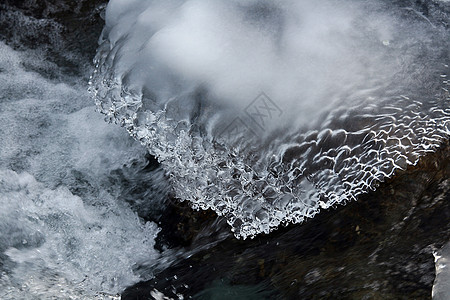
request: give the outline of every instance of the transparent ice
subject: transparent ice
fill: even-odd
[[[391,176],[398,170],[417,163],[419,157],[437,148],[450,134],[449,75],[449,54],[448,7],[443,4],[435,19],[420,14],[413,8],[396,6],[388,1],[279,1],[176,1],[111,0],[106,11],[106,24],[100,41],[90,88],[99,111],[106,115],[106,120],[123,126],[155,156],[170,175],[173,188],[178,199],[190,201],[194,208],[211,209],[226,217],[236,236],[244,238],[275,229],[281,224],[298,223],[313,216],[323,209],[357,199],[358,195],[375,189],[378,183]],[[244,131],[236,135],[221,135],[222,131],[262,92],[281,108],[283,115],[255,135]]]

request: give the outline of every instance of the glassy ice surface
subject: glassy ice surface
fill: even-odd
[[[125,187],[110,180],[114,170],[122,169],[135,164],[144,164],[143,160],[146,150],[118,127],[107,125],[95,110],[83,81],[76,79],[67,82],[51,81],[25,67],[25,61],[34,61],[51,69],[31,51],[14,51],[0,41],[0,144],[0,299],[85,299],[100,296],[104,293],[113,295],[141,279],[134,269],[141,263],[151,264],[161,255],[154,248],[154,239],[159,230],[153,222],[143,222],[122,198]]]
[[[173,1],[111,0],[106,10],[106,24],[95,61],[95,71],[91,79],[91,90],[98,108],[108,120],[122,125],[156,157],[169,174],[177,197],[191,202],[194,208],[211,209],[226,217],[236,236],[244,238],[271,231],[281,224],[298,223],[324,209],[356,199],[360,194],[376,188],[377,184],[398,170],[417,163],[420,156],[436,148],[450,134],[449,75],[449,47],[448,12],[443,9],[436,18],[426,17],[411,8],[392,5],[390,1],[285,1],[273,3],[265,1]]]

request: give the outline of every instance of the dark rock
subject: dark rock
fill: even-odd
[[[96,53],[97,42],[104,24],[101,14],[108,0],[88,0],[72,1],[50,0],[40,1],[28,0],[22,1],[6,0],[0,3],[0,39],[15,49],[22,50],[34,49],[36,57],[32,57],[24,63],[26,68],[38,72],[45,77],[52,79],[60,78],[65,75],[78,76],[85,76],[90,73],[92,59]],[[50,68],[47,63],[53,63],[56,67]]]
[[[127,289],[121,299],[152,299],[150,293],[156,289],[168,296],[175,297],[177,292],[186,296],[201,299],[228,299],[224,296],[228,291],[233,299],[273,298],[294,299],[429,299],[435,274],[433,252],[450,239],[450,147],[447,143],[436,152],[422,158],[417,166],[412,166],[381,184],[377,190],[363,196],[359,200],[333,210],[324,211],[304,224],[289,226],[265,236],[259,236],[252,240],[243,241],[230,237],[210,248],[199,252],[188,258],[178,261],[160,273],[152,280],[140,283]],[[196,229],[186,234],[187,227],[192,226],[192,222],[187,222],[179,234],[195,235]],[[201,217],[196,221],[205,222]]]
[[[154,279],[128,288],[122,295],[122,299],[151,299],[150,293],[156,289],[171,297],[178,293],[198,299],[313,299],[321,298],[342,299],[429,299],[435,274],[432,252],[450,239],[450,147],[447,143],[438,151],[422,158],[419,164],[397,174],[394,178],[382,183],[376,191],[363,196],[359,200],[333,210],[324,211],[303,224],[281,228],[269,235],[259,236],[252,240],[243,241],[233,238],[224,222],[212,212],[197,212],[190,209],[187,203],[171,201],[156,221],[162,229],[158,242],[160,248],[179,248],[193,254],[178,259],[172,265],[156,274]],[[25,61],[25,67],[38,72],[50,79],[65,76],[86,76],[97,47],[97,41],[104,24],[101,14],[107,0],[42,0],[4,0],[0,5],[0,39],[15,49],[26,50],[33,49],[36,56]],[[448,28],[448,19],[441,8],[450,6],[442,2],[397,0],[405,7],[410,6],[427,17],[432,16],[436,23]],[[126,189],[127,180],[134,180],[132,175],[118,173],[111,174],[111,180],[118,180],[123,187],[125,201],[134,201],[136,196],[146,198],[145,190]],[[82,195],[85,191],[74,183],[73,193]],[[154,220],[140,208],[136,207],[142,218]],[[74,180],[83,181],[83,174],[74,174]],[[148,166],[152,168],[156,165],[153,160]],[[46,66],[49,61],[55,68]]]

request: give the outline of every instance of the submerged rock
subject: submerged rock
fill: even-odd
[[[65,0],[23,1],[6,0],[0,3],[0,39],[15,49],[22,50],[35,49],[35,56],[30,54],[24,64],[27,69],[37,72],[47,78],[54,79],[63,77],[67,75],[78,76],[84,76],[91,67],[91,62],[97,47],[97,41],[105,22],[101,18],[101,13],[108,0],[91,0],[69,1]],[[50,68],[48,64],[54,64],[55,68]]]
[[[177,259],[170,267],[157,273],[154,279],[129,287],[122,295],[122,299],[152,299],[153,295],[163,294],[174,298],[178,292],[188,298],[209,299],[261,299],[268,298],[297,299],[301,298],[364,299],[430,299],[435,272],[432,253],[450,239],[450,162],[450,147],[447,143],[438,151],[422,158],[418,165],[410,167],[380,185],[376,191],[362,196],[359,200],[333,210],[324,211],[303,224],[282,228],[269,235],[261,235],[252,240],[240,241],[231,236],[229,230],[213,212],[195,212],[185,203],[172,202],[159,218],[162,230],[157,242],[159,246],[187,250],[186,255]],[[30,57],[25,66],[51,78],[66,75],[83,74],[95,52],[97,39],[103,26],[100,11],[106,1],[27,1],[21,4],[8,0],[0,5],[0,38],[16,48],[32,48],[43,55],[42,60]],[[422,11],[425,17],[440,13],[430,1]],[[52,62],[59,68],[48,68],[39,64]],[[140,208],[136,207],[142,218],[148,214]],[[133,196],[144,194],[139,191],[131,191]],[[82,194],[84,190],[75,190],[73,194]],[[423,6],[423,1],[416,1],[416,5]],[[122,195],[125,201],[132,200]],[[115,178],[123,178],[119,173]]]
[[[208,299],[262,299],[266,298],[297,299],[315,299],[319,298],[348,299],[430,299],[435,272],[433,252],[450,239],[450,147],[448,143],[436,152],[422,158],[420,162],[381,184],[376,191],[365,195],[358,201],[336,209],[324,211],[304,224],[283,228],[269,235],[259,236],[252,240],[240,241],[231,237],[174,264],[160,273],[152,280],[140,283],[127,289],[122,295],[122,299],[152,299],[151,293],[159,292],[174,298],[178,292],[189,298]]]

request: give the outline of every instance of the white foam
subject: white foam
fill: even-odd
[[[94,295],[100,292],[115,293],[140,280],[133,270],[137,263],[147,262],[158,257],[158,253],[153,249],[155,237],[158,231],[155,224],[148,222],[144,224],[131,209],[117,203],[116,199],[105,193],[100,196],[101,206],[87,205],[79,197],[72,195],[65,186],[52,190],[46,188],[27,173],[18,174],[9,170],[0,170],[0,179],[1,229],[0,236],[1,246],[13,267],[2,274],[0,278],[0,298],[5,299],[12,296],[23,299],[30,299],[55,297],[64,298]]]
[[[92,298],[102,293],[115,294],[141,279],[135,269],[137,265],[143,263],[150,269],[160,254],[154,248],[154,239],[159,230],[153,222],[143,222],[121,197],[125,187],[111,181],[112,172],[135,164],[145,166],[145,149],[117,127],[109,126],[95,110],[89,97],[84,82],[56,82],[45,79],[35,72],[27,71],[22,64],[24,56],[32,56],[33,52],[17,52],[0,42],[0,138],[2,142],[0,154],[0,299]],[[159,206],[160,194],[154,199],[149,191],[147,201],[155,200],[150,206]],[[157,184],[165,185],[164,178],[158,170],[155,179]]]
[[[157,1],[134,1],[131,5],[127,2],[111,1],[106,12],[106,25],[104,36],[112,45],[121,44],[114,50],[120,58],[115,60],[115,71],[123,76],[134,86],[144,86],[151,91],[158,101],[164,103],[172,97],[191,92],[201,85],[207,88],[211,99],[241,108],[245,106],[262,91],[271,96],[284,109],[287,116],[293,109],[295,118],[307,124],[323,111],[317,107],[329,105],[333,91],[352,88],[375,78],[390,78],[397,67],[389,57],[389,51],[382,43],[394,38],[393,22],[385,16],[365,15],[366,21],[362,26],[371,26],[361,33],[358,23],[364,12],[357,3],[349,2],[317,1],[313,3],[306,1],[286,1],[275,4],[264,1],[192,1],[172,1],[162,4]],[[373,36],[364,37],[368,33]]]
[[[436,279],[435,279],[432,291],[432,298],[435,300],[444,300],[450,298],[450,264],[449,266],[450,258],[450,243],[445,244],[440,250],[434,253],[435,258],[436,272]]]

